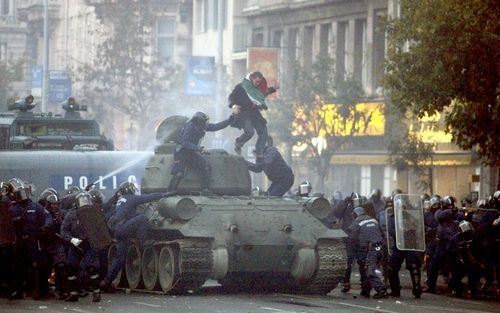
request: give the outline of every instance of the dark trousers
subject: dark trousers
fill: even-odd
[[[352,266],[355,260],[355,246],[354,242],[350,239],[349,238],[345,238],[343,239],[345,246],[346,250],[347,262],[347,267],[344,275],[344,279],[343,283],[347,285],[351,284],[350,283],[350,279],[352,271]]]
[[[182,178],[185,176],[186,167],[191,168],[201,175],[201,189],[208,189],[210,185],[211,173],[211,166],[203,157],[198,151],[189,150],[184,148],[174,153],[174,164],[172,168],[171,173],[173,175],[172,180],[169,185],[169,191],[175,191]]]
[[[284,195],[291,187],[292,186],[294,181],[294,177],[292,176],[293,177],[279,179],[272,182],[267,192],[269,196],[276,196],[280,197]]]
[[[382,251],[377,251],[373,249],[360,248],[358,251],[356,256],[361,278],[362,292],[367,293],[372,289],[374,289],[378,292],[387,289],[383,283],[377,275],[375,271],[378,265],[382,258]]]
[[[440,270],[443,265],[449,257],[449,253],[447,243],[438,243],[435,251],[430,263],[429,275],[427,279],[427,286],[431,289],[435,289]]]
[[[388,268],[389,280],[392,292],[398,292],[401,288],[400,284],[399,273],[401,266],[404,260],[406,265],[406,269],[410,272],[410,276],[412,277],[412,283],[414,291],[420,290],[420,279],[421,261],[420,256],[417,252],[411,251],[402,251],[398,249],[392,249],[392,253],[389,259],[389,264]]]
[[[236,138],[236,145],[241,147],[248,141],[253,137],[255,130],[258,136],[257,141],[255,146],[256,156],[262,156],[267,140],[268,136],[268,132],[265,120],[261,119],[253,118],[255,119],[249,118],[245,118],[243,125],[243,134]]]
[[[117,240],[117,252],[116,257],[111,266],[104,280],[107,283],[112,282],[125,265],[127,255],[130,244],[131,244],[129,239],[133,238],[137,238],[140,242],[144,242],[146,240],[149,228],[149,223],[146,217],[142,213],[132,218],[125,223],[117,227],[115,233]]]

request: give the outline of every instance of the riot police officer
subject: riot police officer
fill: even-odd
[[[118,192],[118,199],[114,213],[108,220],[108,225],[117,240],[117,255],[106,276],[101,283],[102,288],[107,289],[118,274],[120,270],[124,267],[128,250],[130,245],[130,239],[137,239],[142,244],[146,243],[148,231],[150,227],[149,222],[144,214],[136,212],[136,206],[143,203],[154,201],[172,194],[164,193],[156,193],[141,195],[137,195],[137,188],[132,182],[125,182],[120,185]]]
[[[357,193],[353,192],[350,196],[346,197],[346,199],[336,207],[334,208],[333,213],[335,217],[341,220],[342,224],[341,228],[347,233],[355,217],[354,218],[353,212],[354,208],[359,206],[363,204],[364,198]],[[350,236],[344,239],[344,243],[346,248],[347,262],[347,267],[344,275],[342,292],[349,292],[351,287],[350,284],[350,279],[352,271],[352,265],[355,260],[355,244],[352,238]]]
[[[362,296],[369,297],[372,287],[376,292],[372,298],[384,298],[388,296],[386,287],[377,275],[375,271],[381,259],[385,241],[383,232],[376,220],[366,214],[364,208],[360,207],[356,207],[353,212],[355,219],[348,230],[349,237],[355,242],[356,252],[356,257],[360,272],[362,288],[361,293]]]
[[[276,196],[281,197],[288,191],[293,184],[294,180],[294,175],[292,170],[288,164],[285,161],[277,148],[273,145],[273,141],[271,137],[268,137],[267,143],[263,151],[263,158],[257,163],[247,162],[248,168],[250,171],[258,173],[263,171],[271,182],[271,186],[268,188],[267,193],[270,196]]]
[[[21,298],[23,291],[23,283],[30,269],[34,272],[31,283],[33,283],[33,297],[36,301],[46,296],[48,291],[47,278],[48,274],[44,270],[41,238],[53,224],[53,220],[49,212],[39,204],[31,200],[31,186],[18,179],[13,179],[9,181],[12,188],[12,192],[14,203],[11,203],[10,210],[13,223],[16,230],[16,240],[14,256],[17,261],[15,266],[17,287],[16,290],[17,295],[12,295],[13,298]]]
[[[430,263],[429,274],[427,281],[427,288],[422,292],[432,293],[436,293],[436,284],[440,269],[445,263],[450,261],[451,256],[450,243],[453,237],[459,233],[457,215],[454,211],[454,203],[452,197],[443,197],[443,207],[437,210],[435,214],[435,218],[438,223],[437,234],[436,232],[437,246]]]
[[[53,193],[46,196],[45,201],[45,207],[50,214],[54,222],[52,226],[48,228],[42,238],[43,246],[43,250],[48,262],[49,269],[53,269],[55,273],[55,290],[56,294],[60,299],[64,299],[67,297],[66,282],[67,269],[66,254],[66,243],[60,233],[62,223],[67,212],[63,209],[60,209],[60,202],[56,194]]]
[[[232,115],[224,121],[214,124],[208,122],[208,116],[202,112],[196,112],[193,116],[184,126],[181,131],[178,141],[178,146],[174,154],[174,163],[171,170],[172,179],[169,184],[168,191],[175,191],[182,178],[185,176],[187,167],[195,169],[201,176],[201,190],[207,192],[209,190],[211,175],[211,168],[209,163],[205,160],[201,154],[204,148],[200,144],[202,139],[207,131],[218,131],[230,125],[233,119]]]
[[[64,301],[71,302],[77,302],[79,297],[79,291],[84,280],[88,280],[89,287],[93,289],[93,295],[92,302],[99,302],[101,299],[101,292],[99,286],[99,274],[98,270],[100,266],[96,249],[90,245],[88,235],[78,217],[77,210],[93,205],[90,195],[86,192],[80,192],[75,197],[73,208],[66,214],[61,227],[61,235],[69,244],[68,257],[67,255],[68,268],[67,285],[68,283],[69,295]],[[81,281],[78,280],[81,276]]]
[[[438,195],[433,195],[429,201],[429,207],[428,211],[424,212],[424,216],[425,236],[426,249],[424,259],[425,266],[427,275],[425,276],[430,277],[430,264],[435,251],[437,246],[437,240],[436,235],[437,233],[438,223],[434,217],[437,210],[441,208],[441,197]]]
[[[378,216],[380,212],[384,211],[385,209],[385,203],[382,199],[382,194],[381,190],[377,188],[378,189],[373,189],[370,197],[367,202],[367,203],[371,203],[374,209],[375,216]]]
[[[452,290],[452,295],[458,297],[462,297],[465,288],[462,282],[463,277],[467,274],[467,285],[470,297],[475,297],[477,290],[477,286],[480,280],[481,266],[479,262],[479,256],[481,251],[481,247],[475,236],[473,227],[471,223],[464,220],[459,223],[460,232],[452,239],[450,244],[453,257],[452,258],[452,271],[449,284]]]
[[[401,288],[399,274],[403,261],[405,262],[406,268],[410,273],[412,284],[412,292],[415,298],[420,298],[422,293],[421,284],[421,256],[415,251],[406,251],[398,249],[396,243],[396,226],[394,214],[394,211],[388,211],[387,219],[388,235],[392,238],[390,247],[391,253],[389,257],[387,270],[391,291],[390,295],[394,297],[400,297],[400,292]]]

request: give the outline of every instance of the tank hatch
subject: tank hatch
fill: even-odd
[[[188,120],[188,118],[184,116],[175,115],[167,118],[161,122],[157,129],[156,134],[156,138],[159,143],[167,143],[176,141],[184,125]]]

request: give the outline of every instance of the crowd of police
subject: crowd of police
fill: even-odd
[[[60,195],[52,188],[48,188],[41,192],[38,201],[34,201],[30,185],[16,177],[1,185],[0,218],[0,283],[0,293],[12,300],[23,299],[27,294],[36,300],[52,296],[71,302],[76,302],[81,296],[87,296],[91,291],[93,303],[101,301],[101,291],[110,290],[110,285],[124,265],[131,238],[138,238],[144,243],[149,223],[142,214],[136,212],[136,205],[158,199],[166,195],[162,193],[143,195],[136,194],[137,189],[133,183],[123,182],[114,196],[104,203],[102,193],[90,186],[83,191],[74,186],[70,187],[65,195]],[[107,248],[111,242],[111,231],[117,243],[117,255],[108,272]],[[85,217],[85,212],[90,212],[91,219]],[[101,221],[96,217],[103,217]]]
[[[477,206],[459,206],[453,196],[425,195],[421,196],[423,211],[423,223],[425,238],[425,252],[417,249],[398,249],[395,229],[394,200],[396,196],[402,194],[402,190],[395,190],[390,197],[383,199],[380,189],[374,189],[369,199],[354,193],[344,199],[338,190],[331,200],[333,209],[331,214],[321,222],[330,228],[340,227],[349,235],[345,240],[348,263],[341,292],[349,292],[351,288],[351,274],[354,261],[358,263],[361,280],[361,295],[369,298],[371,289],[376,290],[372,298],[400,297],[401,286],[399,276],[399,272],[404,261],[411,278],[412,292],[415,298],[420,298],[423,293],[436,293],[438,276],[442,275],[452,295],[458,297],[474,298],[481,295],[489,295],[500,296],[500,191],[497,191],[486,200],[478,201]],[[425,289],[421,281],[422,266],[426,271]],[[382,273],[383,279],[378,276],[377,272]]]

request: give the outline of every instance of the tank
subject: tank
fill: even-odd
[[[327,216],[331,209],[329,201],[322,197],[271,197],[251,194],[251,179],[245,161],[241,156],[231,155],[222,150],[209,150],[203,155],[212,167],[212,180],[210,193],[200,193],[200,176],[190,170],[181,182],[177,193],[140,206],[138,210],[146,215],[151,225],[150,237],[147,243],[133,243],[129,250],[123,274],[114,281],[115,286],[168,293],[176,293],[199,288],[209,279],[217,280],[227,290],[249,289],[281,291],[323,295],[328,293],[336,287],[346,268],[345,248],[342,239],[347,236],[342,230],[328,229],[318,220]],[[178,116],[166,118],[158,129],[157,137],[160,143],[146,165],[141,186],[141,193],[166,192],[171,177],[170,170],[176,145],[174,141],[187,118]],[[110,247],[109,262],[112,263],[116,251],[116,247]]]

